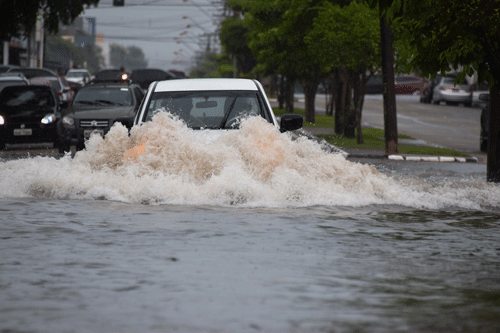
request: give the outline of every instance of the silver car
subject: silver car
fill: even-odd
[[[439,104],[443,101],[448,105],[457,105],[462,103],[466,106],[472,106],[473,90],[473,86],[466,83],[460,84],[455,85],[455,77],[452,76],[443,77],[434,88],[432,99],[432,104]]]

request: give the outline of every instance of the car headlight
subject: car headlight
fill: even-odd
[[[57,119],[55,115],[53,114],[48,114],[42,118],[41,123],[44,124],[49,124],[55,122]]]
[[[74,119],[68,116],[66,116],[62,118],[62,124],[66,127],[74,127]]]
[[[4,120],[3,116],[0,115],[0,125],[4,125],[5,124],[5,120]]]

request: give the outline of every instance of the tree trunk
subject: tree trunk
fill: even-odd
[[[295,80],[291,80],[290,77],[286,77],[285,86],[285,91],[286,111],[288,113],[293,113],[294,111],[294,90]]]
[[[487,164],[487,182],[500,182],[500,99],[500,58],[497,52],[492,48],[492,43],[485,38],[481,39],[481,44],[485,53],[485,59],[487,63],[494,80],[494,87],[490,88],[490,107],[489,118],[488,141]],[[487,34],[483,34],[484,37]]]
[[[339,67],[336,71],[336,75],[337,87],[335,105],[335,133],[340,135],[344,133],[345,123],[345,104],[346,86],[347,84],[345,76],[345,69]]]
[[[305,82],[304,86],[305,102],[305,120],[310,123],[315,123],[315,98],[318,86],[318,81],[313,79],[314,80],[309,80]]]
[[[487,168],[487,182],[500,182],[500,108],[500,92],[495,85],[490,90],[490,104],[488,136]]]
[[[382,71],[384,90],[383,96],[384,104],[384,118],[385,140],[385,153],[388,155],[398,153],[398,143],[397,122],[396,105],[394,83],[394,61],[393,42],[392,29],[386,20],[386,16],[379,8],[380,14],[381,48],[382,64]]]
[[[353,103],[353,92],[355,81],[355,75],[356,75],[354,71],[348,70],[347,73],[347,82],[345,98],[345,112],[346,118],[344,132],[344,137],[352,139],[356,137],[355,128],[356,130],[356,112]]]
[[[280,75],[278,80],[278,94],[277,92],[278,97],[277,97],[280,109],[283,109],[285,104],[285,94],[286,96],[285,89],[285,77],[282,75]]]
[[[334,75],[332,79],[332,83],[331,90],[329,95],[329,99],[328,106],[326,110],[326,115],[331,116],[333,116],[335,102],[336,94],[337,96],[338,85],[336,76]]]
[[[365,89],[367,80],[366,75],[364,70],[362,70],[356,74],[356,79],[354,82],[354,92],[353,96],[354,100],[354,107],[356,115],[356,121],[357,143],[362,145],[364,142],[362,131],[362,110],[364,102]]]

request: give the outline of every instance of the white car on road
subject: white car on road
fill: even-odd
[[[74,82],[82,85],[82,86],[86,84],[90,81],[91,77],[90,73],[85,69],[71,69],[66,73],[65,77],[67,81]]]
[[[249,116],[258,116],[262,117],[275,126],[282,132],[294,130],[301,128],[303,123],[302,116],[295,114],[287,114],[282,116],[279,124],[273,112],[262,86],[257,80],[243,79],[179,79],[153,82],[149,88],[139,111],[134,121],[135,126],[151,120],[157,112],[168,112],[182,119],[192,129],[217,130],[221,133],[231,130],[237,129],[242,119]]]

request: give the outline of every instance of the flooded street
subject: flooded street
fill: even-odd
[[[290,139],[256,120],[245,122],[239,130],[208,144],[177,122],[166,118],[156,120],[129,135],[117,127],[104,140],[93,136],[86,150],[65,158],[38,157],[0,161],[0,332],[385,332],[498,332],[500,325],[500,187],[485,182],[485,166],[472,163],[402,163],[395,161],[347,161],[341,156],[325,153],[312,141]],[[124,158],[126,152],[147,139],[143,152],[135,159]]]

